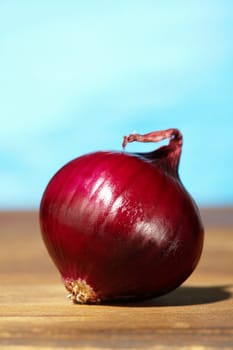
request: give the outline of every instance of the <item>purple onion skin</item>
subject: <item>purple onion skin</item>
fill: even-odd
[[[40,207],[40,220],[42,236],[49,253],[60,273],[73,301],[83,303],[107,302],[117,300],[134,300],[150,298],[162,295],[174,289],[184,282],[196,267],[202,252],[204,231],[197,206],[183,186],[177,173],[182,144],[182,136],[176,128],[143,135],[130,135],[124,138],[124,144],[135,141],[150,142],[169,137],[170,143],[150,153],[132,154],[134,153],[101,151],[84,155],[71,161],[58,171],[50,181],[44,193]]]

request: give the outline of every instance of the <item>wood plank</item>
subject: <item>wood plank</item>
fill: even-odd
[[[201,260],[197,268],[190,278],[178,289],[162,297],[140,303],[105,305],[73,305],[66,298],[66,292],[41,240],[37,213],[0,213],[0,232],[1,236],[0,255],[0,349],[36,349],[40,348],[49,349],[53,348],[66,349],[158,349],[194,349],[198,350],[207,349],[233,349],[233,343],[233,238],[233,228],[229,225],[225,228],[212,226],[206,227],[205,244]]]

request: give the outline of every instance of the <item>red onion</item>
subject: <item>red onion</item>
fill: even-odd
[[[169,137],[169,144],[148,153],[136,153],[101,151],[84,155],[72,160],[58,171],[50,181],[44,193],[40,208],[40,222],[43,239],[50,255],[61,275],[70,298],[77,303],[93,303],[117,300],[135,300],[155,297],[173,290],[186,280],[198,263],[203,245],[203,228],[197,206],[183,186],[178,175],[178,168],[182,145],[182,135],[178,129],[168,129],[143,135],[133,134],[124,137],[123,148],[129,142],[156,142]]]

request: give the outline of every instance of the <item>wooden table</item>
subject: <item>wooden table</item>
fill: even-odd
[[[210,225],[206,227],[205,246],[201,261],[193,274],[181,287],[165,296],[142,303],[134,304],[104,306],[98,305],[73,305],[66,297],[66,292],[41,240],[36,212],[24,212],[20,213],[0,213],[0,228],[1,232],[0,261],[0,349],[49,349],[53,348],[64,349],[149,349],[153,350],[172,349],[193,349],[197,350],[208,349],[233,349],[233,304],[232,300],[233,284],[233,228],[232,224],[216,226]]]

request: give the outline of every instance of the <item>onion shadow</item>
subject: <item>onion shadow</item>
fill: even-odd
[[[220,286],[181,286],[173,291],[159,297],[151,299],[134,301],[121,301],[107,302],[103,304],[107,306],[136,307],[154,307],[177,306],[185,306],[206,304],[218,302],[231,298],[232,294],[230,290],[231,285],[224,285]]]

